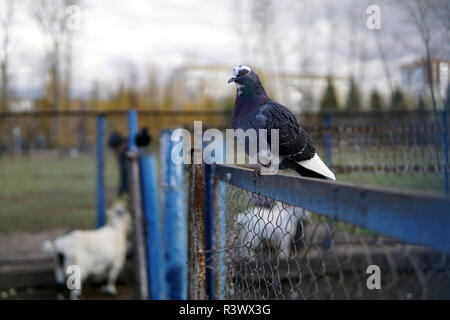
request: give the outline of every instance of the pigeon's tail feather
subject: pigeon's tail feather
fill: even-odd
[[[320,158],[316,152],[313,158],[306,160],[296,162],[296,166],[295,168],[298,173],[303,176],[310,177],[334,180],[336,180],[334,173],[328,168]]]

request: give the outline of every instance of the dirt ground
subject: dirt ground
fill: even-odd
[[[59,294],[54,287],[39,287],[37,288],[28,288],[12,289],[0,291],[0,300],[69,300],[69,293]],[[102,293],[99,286],[95,286],[91,285],[84,288],[82,294],[79,298],[79,300],[128,300],[134,298],[134,289],[128,285],[120,284],[116,286],[118,291],[117,295],[112,296]]]
[[[20,231],[5,233],[0,233],[0,260],[17,259],[21,259],[42,258],[47,256],[42,250],[42,245],[45,240],[53,239],[60,235],[65,233],[69,228],[56,228],[48,230],[36,232]]]

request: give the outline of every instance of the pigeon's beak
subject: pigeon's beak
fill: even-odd
[[[231,77],[228,81],[228,83],[234,82],[236,79],[235,77]]]

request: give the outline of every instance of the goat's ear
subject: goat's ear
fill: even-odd
[[[120,206],[116,206],[114,209],[114,214],[117,216],[122,216],[125,210]]]

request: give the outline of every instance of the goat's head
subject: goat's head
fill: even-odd
[[[131,219],[130,214],[126,207],[125,203],[118,201],[117,200],[109,210],[107,210],[107,214],[109,222],[109,224],[116,227],[117,226],[122,226],[126,228],[127,232],[130,231]]]

